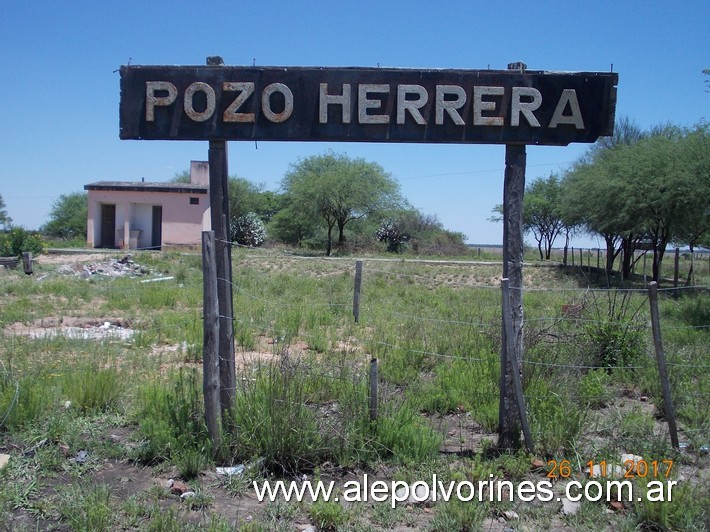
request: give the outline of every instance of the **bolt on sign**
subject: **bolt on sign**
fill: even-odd
[[[173,140],[261,140],[334,141],[566,145],[572,142],[590,142],[613,133],[618,73],[490,70],[421,70],[409,69],[197,66],[125,66],[121,68],[120,135],[122,139]]]

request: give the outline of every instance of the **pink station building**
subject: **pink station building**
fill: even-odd
[[[84,189],[88,191],[88,210],[87,243],[90,248],[144,249],[160,249],[164,246],[181,245],[200,245],[202,231],[211,230],[209,195],[209,162],[192,161],[190,167],[190,183],[101,181],[85,185]]]

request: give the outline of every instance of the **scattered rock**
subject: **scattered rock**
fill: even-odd
[[[183,482],[179,480],[174,480],[170,487],[171,493],[182,496],[185,493],[189,491],[188,486]]]
[[[10,455],[4,454],[0,454],[0,470],[4,469],[7,465],[9,461],[10,457]]]
[[[66,275],[73,275],[82,278],[88,278],[95,275],[111,277],[120,277],[129,276],[134,277],[147,274],[148,270],[134,262],[128,254],[121,259],[111,258],[105,261],[86,264],[71,264],[60,266],[57,270],[58,273]]]
[[[537,470],[546,468],[546,463],[542,460],[538,458],[537,458],[533,460],[532,465],[533,470]]]
[[[609,503],[612,508],[617,511],[622,511],[624,508],[623,502],[613,500],[609,502]]]
[[[563,515],[576,515],[581,507],[581,502],[577,501],[572,501],[563,496],[562,501],[562,511],[561,509]]]
[[[621,464],[623,465],[627,463],[625,462],[633,461],[635,467],[643,458],[640,456],[628,453],[625,453],[621,455]]]
[[[77,453],[77,454],[75,458],[75,462],[79,464],[80,463],[85,463],[88,459],[89,454],[86,450],[82,450]]]
[[[197,496],[195,495],[197,494],[193,491],[186,491],[181,494],[180,493],[180,498],[183,500]]]
[[[515,520],[519,519],[519,515],[515,512],[511,510],[503,512],[503,516],[504,516],[506,520]]]
[[[242,464],[230,467],[217,467],[215,471],[217,475],[224,475],[228,476],[237,475],[241,475],[245,470],[245,466]]]
[[[606,464],[604,479],[605,478],[618,478],[623,476],[626,470],[622,467],[617,464]],[[590,478],[598,478],[603,476],[602,474],[603,472],[600,463],[593,466]]]

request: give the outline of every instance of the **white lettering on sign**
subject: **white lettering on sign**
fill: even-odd
[[[387,94],[390,90],[390,85],[384,84],[363,84],[358,86],[358,122],[362,124],[385,124],[389,122],[389,116],[381,114],[368,114],[368,109],[380,109],[382,106],[382,100],[378,99],[369,99],[368,96],[371,93],[382,93]]]
[[[223,113],[223,118],[224,122],[251,123],[255,122],[255,113],[245,113],[237,112],[246,101],[254,92],[255,87],[253,82],[223,82],[223,91],[239,91],[239,95],[236,98]]]
[[[267,86],[262,93],[262,111],[267,120],[276,123],[284,122],[290,117],[294,109],[294,103],[293,94],[289,88],[284,84],[280,83],[274,83]],[[275,113],[271,107],[271,96],[276,93],[282,93],[284,100],[284,109],[279,113]]]
[[[523,114],[528,123],[532,127],[540,127],[540,124],[533,112],[538,109],[542,103],[542,95],[537,89],[529,87],[513,87],[512,92],[511,115],[511,126],[519,126],[520,114]],[[530,101],[523,102],[522,97],[530,98]]]
[[[188,86],[185,92],[184,99],[184,110],[188,117],[197,122],[202,122],[208,120],[214,113],[216,106],[216,98],[214,90],[208,84],[201,82],[195,82]],[[206,96],[206,104],[205,109],[201,112],[194,111],[193,102],[194,95],[198,92],[203,92]]]
[[[351,123],[351,84],[343,84],[341,95],[332,95],[328,93],[328,83],[321,83],[319,95],[319,123],[328,123],[328,105],[340,105],[342,114],[342,123],[347,124]]]
[[[424,86],[413,84],[358,84],[355,100],[351,83],[345,83],[338,89],[330,89],[328,83],[319,83],[318,122],[323,125],[329,123],[329,110],[334,107],[340,109],[339,123],[350,124],[353,116],[353,106],[357,106],[357,120],[359,124],[386,125],[394,118],[395,124],[404,124],[409,121],[426,127],[433,111],[434,125],[444,125],[447,120],[458,126],[472,125],[488,127],[519,126],[556,128],[562,125],[570,125],[581,131],[585,126],[576,90],[568,88],[562,90],[548,124],[541,124],[538,112],[543,103],[543,95],[538,89],[531,87],[473,86],[468,93],[461,85],[435,85],[432,110],[430,102],[431,94]],[[187,86],[182,97],[182,108],[189,119],[195,122],[205,122],[213,117],[218,106],[218,94],[230,102],[221,116],[223,123],[254,123],[257,119],[255,110],[260,109],[262,117],[271,123],[282,123],[290,119],[295,110],[294,93],[285,83],[270,83],[261,92],[260,104],[248,104],[250,97],[258,92],[254,82],[233,81],[223,82],[219,94],[207,83],[197,81]],[[173,83],[166,81],[147,81],[146,85],[145,122],[155,122],[156,108],[173,106],[179,100],[179,91]],[[464,117],[462,113],[470,95],[472,102]],[[194,100],[199,92],[203,96]],[[428,115],[422,114],[426,107]]]
[[[397,98],[397,111],[396,124],[405,124],[405,113],[408,112],[418,125],[426,125],[426,121],[419,110],[428,102],[428,94],[425,88],[419,85],[408,85],[398,85]],[[414,95],[417,99],[408,99],[407,95]]]
[[[178,93],[177,88],[172,83],[165,81],[150,81],[146,83],[146,122],[153,122],[155,119],[154,111],[156,106],[166,106],[170,105],[176,101]],[[167,92],[167,96],[156,96],[156,92]]]
[[[435,96],[435,125],[442,125],[444,121],[444,112],[447,113],[456,125],[466,125],[458,110],[466,104],[466,93],[462,87],[455,85],[437,85]],[[446,99],[446,95],[452,95],[456,97],[455,99]]]
[[[494,126],[504,126],[503,117],[499,116],[483,116],[483,111],[495,111],[496,107],[496,101],[484,100],[484,96],[500,96],[504,95],[504,87],[476,86],[474,88],[473,121],[473,125]]]
[[[549,125],[550,128],[555,128],[560,124],[572,124],[578,129],[584,129],[584,123],[582,117],[576,92],[574,89],[564,89],[555,110]],[[563,115],[568,103],[571,111],[571,115]]]

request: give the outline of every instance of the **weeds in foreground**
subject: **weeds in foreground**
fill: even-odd
[[[199,362],[201,333],[199,259],[150,254],[151,269],[175,275],[175,284],[140,285],[133,279],[27,278],[0,274],[0,324],[0,451],[12,454],[12,462],[0,475],[0,519],[17,524],[26,514],[51,521],[49,526],[154,530],[289,529],[295,519],[320,518],[324,526],[366,530],[368,520],[384,527],[404,522],[413,527],[430,518],[433,530],[479,528],[484,518],[497,518],[504,506],[440,504],[430,514],[361,506],[351,509],[329,506],[274,508],[247,523],[243,514],[228,520],[216,515],[209,485],[191,509],[158,486],[122,503],[91,481],[107,460],[135,459],[163,475],[167,470],[188,478],[208,468],[213,455],[204,425]],[[527,476],[531,458],[524,454],[491,456],[471,443],[472,460],[438,455],[441,438],[425,413],[467,413],[486,430],[494,430],[497,420],[499,321],[499,291],[474,287],[497,275],[498,268],[445,267],[390,263],[365,268],[360,324],[353,324],[349,307],[353,273],[346,262],[301,262],[285,257],[261,257],[236,251],[236,338],[244,350],[258,350],[267,338],[294,351],[289,364],[246,368],[239,374],[237,399],[244,407],[239,431],[224,434],[225,451],[217,460],[234,464],[270,455],[269,471],[297,473],[320,467],[376,469],[413,482],[436,475],[457,480],[520,479]],[[524,392],[538,455],[570,458],[579,469],[588,458],[615,460],[623,449],[642,455],[647,460],[668,458],[672,454],[658,417],[662,405],[655,366],[649,352],[645,295],[609,292],[575,293],[573,303],[583,303],[579,317],[559,313],[571,297],[556,290],[525,292],[526,344],[523,369]],[[701,369],[707,358],[707,292],[660,300],[664,336],[682,441],[691,444],[677,459],[705,469],[708,458],[698,450],[707,444],[707,376]],[[689,530],[710,528],[706,507],[708,489],[693,480],[679,484],[672,503],[629,504],[624,515],[606,513],[604,504],[584,504],[578,517],[565,519],[568,525],[582,530],[635,528]],[[97,362],[94,344],[66,339],[17,336],[7,325],[20,322],[24,325],[83,311],[94,317],[119,316],[131,320],[138,335],[129,343],[101,343],[102,362]],[[381,400],[378,422],[368,419],[366,360],[380,358]],[[516,507],[528,528],[549,528],[555,507]],[[54,480],[66,474],[82,475],[76,493],[63,489],[44,497]],[[532,272],[535,287],[571,286],[569,279],[557,271],[552,281]],[[249,476],[221,483],[236,498],[250,491]],[[79,449],[89,449],[91,462],[81,467],[71,461]],[[127,442],[115,443],[113,429]],[[647,396],[646,406],[635,399]]]

